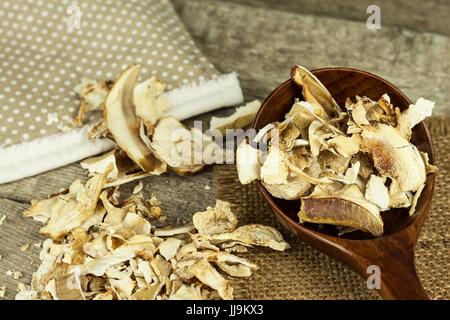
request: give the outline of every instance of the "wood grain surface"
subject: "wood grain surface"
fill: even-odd
[[[356,1],[344,0],[339,1],[241,0],[220,1],[216,0],[172,0],[187,28],[192,34],[198,46],[216,67],[222,72],[235,71],[239,73],[246,100],[265,97],[274,88],[289,77],[290,66],[297,63],[312,68],[331,66],[351,66],[379,74],[396,85],[413,100],[421,96],[437,101],[436,114],[448,113],[450,106],[448,102],[450,87],[450,43],[448,23],[450,17],[448,1],[433,0],[429,1],[382,1],[382,29],[375,32],[367,29],[365,23],[368,0],[356,5]],[[24,275],[18,280],[28,284],[32,273],[37,267],[39,250],[32,246],[24,253],[19,249],[23,244],[39,242],[39,223],[23,219],[20,215],[33,198],[41,198],[69,186],[74,179],[85,179],[83,171],[77,163],[40,175],[0,186],[0,218],[6,214],[6,219],[0,227],[0,286],[8,286],[5,298],[10,299],[16,295],[17,281],[6,275],[7,270],[18,270]],[[181,178],[171,174],[145,179],[145,191],[155,192],[162,202],[164,212],[175,220],[188,219],[192,213],[214,203],[215,188],[212,177],[212,170],[208,169],[192,178]],[[232,110],[221,110],[218,114],[230,113]],[[209,118],[210,114],[199,118],[204,120]],[[211,190],[204,190],[205,185],[211,186]]]

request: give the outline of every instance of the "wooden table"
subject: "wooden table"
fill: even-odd
[[[450,30],[448,23],[450,16],[450,1],[432,0],[425,1],[413,0],[377,1],[381,9],[381,29],[376,31],[368,30],[365,22],[368,16],[365,9],[373,1],[331,0],[298,0],[203,0],[172,0],[185,25],[202,51],[221,72],[238,71],[246,100],[257,98],[262,99],[279,83],[288,78],[290,66],[297,63],[312,68],[331,66],[349,66],[363,69],[379,74],[399,86],[413,101],[422,95],[436,101],[436,114],[444,114],[450,110],[449,100],[450,84]],[[32,273],[38,266],[38,249],[31,245],[42,240],[37,233],[41,225],[29,219],[25,220],[21,215],[32,199],[44,197],[68,186],[76,178],[85,179],[84,172],[77,163],[30,178],[0,186],[0,217],[7,216],[0,229],[0,286],[7,285],[6,298],[11,299],[16,294],[17,281],[6,275],[7,270],[18,270],[24,275],[18,280],[28,284]],[[211,168],[191,178],[183,178],[170,174],[145,179],[145,191],[155,192],[162,202],[165,213],[181,222],[195,212],[215,203],[215,188]],[[21,252],[20,247],[31,243],[30,249]],[[200,118],[206,121],[212,114],[208,114]],[[223,114],[232,111],[222,110],[215,113]],[[131,186],[122,189],[130,191]]]

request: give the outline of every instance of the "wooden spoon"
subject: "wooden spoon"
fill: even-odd
[[[382,213],[385,226],[383,236],[377,239],[366,233],[358,231],[339,236],[334,226],[321,227],[314,224],[299,224],[297,214],[300,207],[300,201],[288,201],[272,197],[258,181],[258,186],[264,199],[269,205],[281,223],[289,230],[301,239],[322,252],[342,262],[366,279],[373,273],[367,268],[372,265],[378,266],[381,274],[381,285],[378,291],[383,299],[430,299],[423,287],[415,270],[414,257],[414,250],[420,230],[427,216],[431,203],[435,180],[435,174],[428,174],[425,187],[418,201],[416,212],[413,216],[409,216],[408,209],[395,209]],[[398,88],[382,78],[371,73],[355,69],[338,67],[318,69],[312,72],[324,85],[330,92],[338,104],[343,107],[347,96],[354,99],[355,95],[366,96],[377,101],[385,92],[390,96],[393,105],[403,110],[408,107],[411,102]],[[292,106],[295,98],[302,98],[302,90],[291,80],[287,80],[276,88],[264,101],[252,125],[253,129],[259,129],[269,123],[282,120]],[[430,136],[423,122],[414,127],[411,141],[422,151],[427,152],[430,159],[430,163],[434,163],[434,156]]]

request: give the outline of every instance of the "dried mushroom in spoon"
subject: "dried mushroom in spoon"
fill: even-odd
[[[268,124],[257,133],[252,144],[244,140],[237,148],[237,168],[241,183],[246,184],[259,179],[268,192],[277,198],[301,201],[301,208],[298,214],[300,223],[307,222],[348,227],[344,230],[362,230],[377,236],[383,235],[383,221],[379,211],[386,211],[392,208],[410,208],[408,213],[413,214],[419,197],[426,181],[426,175],[437,170],[435,166],[429,164],[427,154],[419,151],[410,141],[413,127],[430,115],[435,103],[421,97],[402,112],[391,104],[390,98],[386,93],[374,101],[368,97],[349,97],[342,108],[338,105],[329,92],[317,78],[302,66],[295,66],[291,71],[292,80],[302,88],[304,102],[297,99],[283,121]],[[257,144],[264,136],[267,141],[267,148],[259,148]]]

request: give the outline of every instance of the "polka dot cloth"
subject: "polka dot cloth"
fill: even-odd
[[[73,117],[77,113],[79,101],[73,89],[83,78],[100,79],[115,79],[118,73],[128,65],[134,63],[142,64],[141,78],[147,78],[154,75],[168,83],[170,89],[216,75],[217,71],[201,54],[178,18],[171,4],[166,0],[132,0],[128,1],[112,0],[62,0],[58,1],[40,0],[1,0],[0,5],[0,99],[0,146],[15,144],[60,132],[62,122]]]

